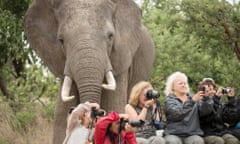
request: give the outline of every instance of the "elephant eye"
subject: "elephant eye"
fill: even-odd
[[[108,35],[108,39],[111,40],[112,40],[114,35],[112,34],[114,33],[109,33]]]
[[[64,40],[63,39],[59,39],[60,43],[63,45],[64,44]]]

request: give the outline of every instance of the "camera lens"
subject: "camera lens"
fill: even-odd
[[[133,127],[139,127],[143,126],[145,122],[142,120],[138,120],[140,121],[128,121],[129,124]]]
[[[146,94],[145,95],[148,100],[152,99],[156,99],[160,97],[160,94],[156,91],[152,90],[148,90]]]
[[[144,125],[145,123],[145,121],[141,120],[136,121],[132,120],[124,120],[122,117],[120,120],[120,128],[119,126],[120,130],[124,130],[126,123],[127,123],[133,127],[140,127]]]
[[[94,106],[91,111],[91,116],[92,118],[96,118],[98,116],[104,116],[105,112],[101,110],[97,110]]]

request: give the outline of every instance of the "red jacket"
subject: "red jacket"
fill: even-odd
[[[96,126],[95,124],[94,138],[95,144],[111,144],[111,143],[110,139],[106,136],[106,132],[109,124],[120,119],[119,114],[115,112],[111,112],[106,116],[97,121]],[[135,134],[134,132],[128,132],[122,131],[121,134],[121,144],[137,144]],[[115,141],[115,144],[118,144],[118,137],[116,134],[114,137]]]

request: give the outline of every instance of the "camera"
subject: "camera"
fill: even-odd
[[[160,94],[156,91],[152,90],[148,90],[145,95],[148,100],[152,99],[156,99],[160,97]]]
[[[222,94],[227,94],[232,90],[229,88],[223,88],[222,90]]]
[[[145,121],[141,120],[136,121],[132,120],[124,120],[122,117],[120,120],[120,130],[124,130],[126,123],[130,124],[132,127],[140,127],[144,125],[145,123]]]
[[[162,121],[158,122],[154,122],[153,124],[154,126],[157,130],[161,129],[165,129],[166,125],[166,123]]]
[[[205,86],[201,86],[199,89],[199,91],[201,91],[205,92],[206,88]]]
[[[91,118],[96,118],[98,116],[104,116],[105,112],[102,110],[97,110],[96,107],[92,107],[91,112],[90,116],[91,114]]]

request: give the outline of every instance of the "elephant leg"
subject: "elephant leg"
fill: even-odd
[[[65,103],[62,100],[60,95],[61,93],[61,86],[58,95],[56,104],[54,114],[54,119],[53,136],[53,144],[62,144],[66,134],[67,118],[69,109],[73,106],[76,106],[77,101],[75,98],[73,101]]]
[[[115,76],[116,82],[116,86],[117,86],[115,91],[108,91],[104,90],[102,94],[101,103],[101,107],[104,107],[102,108],[109,111],[107,112],[115,111],[119,113],[123,113],[124,112],[124,108],[127,103],[128,100],[127,97],[128,77],[128,72],[126,72],[122,74],[116,77]]]

